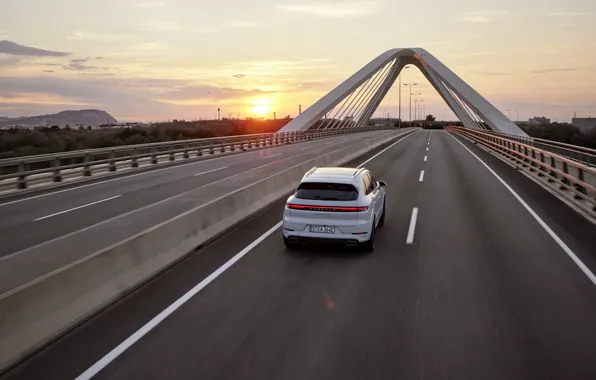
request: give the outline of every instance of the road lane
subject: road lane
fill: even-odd
[[[143,287],[144,291],[138,292],[111,307],[46,348],[42,350],[30,360],[15,368],[7,374],[5,378],[37,378],[41,377],[62,378],[74,378],[110,350],[161,311],[177,298],[206,277],[213,271],[280,220],[282,207],[286,203],[283,199],[212,243],[200,249],[177,266],[175,271],[167,271]],[[383,146],[362,156],[348,165],[354,166],[374,156],[386,147]],[[403,151],[394,148],[409,146],[401,143],[384,154],[391,154],[393,159],[397,160]],[[407,219],[400,222],[407,225]]]
[[[358,137],[354,135],[344,136],[331,140],[321,140],[273,148],[226,157],[215,158],[153,172],[148,172],[141,176],[100,183],[66,192],[60,192],[21,202],[0,206],[0,257],[8,255],[27,248],[128,212],[210,183],[285,159],[301,156],[306,157],[320,155],[323,150],[329,150],[354,142],[368,134]],[[57,220],[49,220],[45,223],[31,223],[35,220],[46,215],[54,214],[116,196],[122,197],[118,201],[103,205],[99,204],[76,213],[70,213]],[[309,144],[309,150],[301,151],[305,144]],[[203,173],[196,177],[194,173]]]
[[[431,159],[423,161],[428,132],[416,134],[368,163],[378,180],[388,181],[386,225],[379,231],[376,252],[366,255],[328,248],[288,252],[277,234],[265,240],[100,373],[97,379],[164,378],[253,378],[314,379],[477,378],[488,379],[549,378],[596,378],[596,363],[592,360],[596,345],[596,289],[525,210],[517,206],[513,197],[483,166],[445,132],[434,132]],[[280,220],[282,201],[202,250],[134,294],[93,319],[9,374],[6,378],[75,377],[191,287]],[[580,256],[593,248],[591,235],[580,235],[568,242]],[[564,214],[555,226],[591,231],[585,221]],[[413,207],[419,208],[413,244],[405,244]],[[550,195],[532,200],[555,210],[559,201]],[[518,183],[529,192],[545,192],[530,181]],[[425,182],[418,182],[419,171],[425,170]]]

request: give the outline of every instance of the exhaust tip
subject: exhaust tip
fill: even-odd
[[[358,243],[355,241],[348,241],[345,243],[347,247],[353,247],[357,246]]]
[[[290,237],[289,240],[292,243],[299,243],[299,239],[295,237]]]

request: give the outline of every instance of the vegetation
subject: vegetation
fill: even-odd
[[[211,121],[191,121],[177,120],[148,127],[108,128],[93,129],[80,127],[74,129],[69,127],[61,129],[56,126],[33,129],[16,129],[0,130],[0,158],[8,158],[32,155],[117,146],[179,140],[274,132],[278,130],[290,120],[282,119],[280,120],[233,120]]]
[[[586,132],[582,132],[577,128],[567,123],[551,123],[553,124],[533,125],[528,126],[522,125],[520,126],[528,135],[537,138],[545,139],[589,148],[596,149],[596,128]]]
[[[18,129],[0,130],[0,158],[8,158],[49,153],[127,145],[178,140],[273,132],[278,130],[292,119],[289,118],[274,120],[235,120],[209,121],[191,121],[177,120],[148,127],[110,128],[94,129],[79,127],[73,129],[69,127],[61,129],[56,126],[37,129]],[[554,124],[531,126],[520,126],[531,136],[596,149],[596,129],[584,133],[567,123],[554,123]],[[423,123],[423,128],[434,129],[439,129],[443,127],[443,122],[435,122],[433,115],[427,115],[427,122]],[[402,122],[401,127],[408,127],[409,122]],[[344,125],[354,123],[349,119]],[[447,123],[451,125],[461,125],[461,123]],[[395,126],[400,126],[397,121]]]

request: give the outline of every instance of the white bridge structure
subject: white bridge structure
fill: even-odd
[[[467,129],[488,130],[512,135],[527,136],[526,133],[452,71],[426,50],[419,48],[406,48],[404,49],[392,49],[380,55],[311,106],[285,126],[279,132],[303,131],[313,129],[356,128],[365,126],[399,76],[403,68],[408,65],[415,65],[431,83],[453,112]]]

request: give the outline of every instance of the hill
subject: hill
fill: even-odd
[[[97,126],[103,124],[114,124],[119,122],[105,111],[92,109],[87,110],[69,110],[60,112],[55,114],[16,118],[6,118],[0,117],[0,126],[6,127],[11,125],[22,126],[50,126],[57,125],[62,127],[68,125],[73,126],[81,124],[87,126]]]

